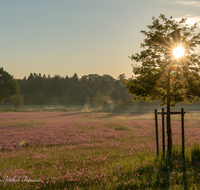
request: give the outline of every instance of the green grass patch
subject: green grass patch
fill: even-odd
[[[94,148],[88,149],[82,149],[77,146],[70,150],[65,149],[65,147],[52,147],[47,149],[43,148],[31,148],[21,154],[19,149],[17,152],[12,151],[4,153],[0,156],[4,158],[3,162],[7,165],[0,164],[3,171],[10,170],[14,171],[18,168],[22,168],[25,171],[34,173],[33,177],[40,180],[41,176],[46,176],[45,180],[38,183],[27,183],[17,182],[15,183],[9,182],[4,186],[4,182],[0,182],[0,188],[5,189],[33,189],[37,187],[40,189],[77,189],[75,188],[84,189],[153,189],[184,189],[199,188],[200,180],[200,146],[197,144],[186,151],[185,160],[182,157],[181,147],[174,147],[172,154],[170,155],[166,153],[165,155],[155,156],[155,152],[147,152],[143,151],[130,154],[124,152],[119,148],[115,150],[111,149]],[[55,177],[59,171],[61,176],[66,175],[66,178]],[[12,152],[15,156],[15,161],[11,162],[12,156],[11,157]],[[9,156],[3,155],[7,153],[11,154]]]
[[[130,130],[132,129],[123,124],[112,122],[108,123],[110,124],[106,124],[108,127],[113,129],[117,131],[121,131],[122,129],[122,131],[126,130]]]

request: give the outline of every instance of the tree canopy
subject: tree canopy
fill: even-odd
[[[196,53],[195,49],[200,43],[200,33],[196,34],[195,31],[199,27],[198,22],[191,26],[186,24],[186,18],[183,18],[179,21],[173,20],[173,17],[167,18],[162,13],[158,19],[154,17],[151,19],[153,20],[152,25],[148,25],[147,27],[150,31],[140,31],[146,37],[141,45],[144,50],[129,57],[132,60],[139,64],[133,65],[133,73],[135,74],[135,78],[125,80],[124,83],[129,93],[135,95],[135,100],[142,99],[146,101],[157,101],[158,99],[162,102],[161,105],[167,105],[167,100],[168,96],[167,91],[168,85],[170,90],[170,105],[174,106],[178,103],[184,103],[182,102],[192,103],[194,100],[199,101],[200,93],[200,53]],[[173,54],[173,49],[181,45],[185,50],[185,54],[180,58],[175,58]],[[167,83],[169,78],[170,84]]]
[[[14,76],[12,76],[1,67],[0,70],[0,102],[3,102],[6,98],[10,98],[15,95],[18,94],[18,93],[20,89],[17,82],[13,77]]]

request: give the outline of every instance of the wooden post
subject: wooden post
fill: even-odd
[[[182,151],[183,159],[185,157],[184,150],[184,110],[185,109],[181,108],[181,117],[182,123],[181,121],[182,125]]]
[[[168,112],[170,113],[166,112],[167,113],[164,112],[164,108],[162,108],[162,112],[157,112],[157,109],[155,109],[155,120],[156,136],[157,153],[157,155],[159,155],[159,151],[158,136],[158,123],[157,116],[158,114],[162,114],[162,136],[163,152],[163,156],[165,153],[165,119],[164,121],[165,115],[166,114],[166,121],[170,120],[169,119],[169,116],[172,114],[181,114],[181,118],[182,134],[182,154],[184,159],[185,157],[185,152],[184,135],[184,115],[185,113],[183,108],[181,108],[181,112]],[[172,141],[172,138],[171,140],[168,138],[168,153],[171,153],[171,149],[169,149],[173,147],[170,145],[169,145]],[[169,132],[168,130],[167,133]]]
[[[165,133],[164,120],[164,108],[162,108],[162,138],[163,144],[162,142],[163,146],[163,154],[165,154]]]
[[[155,109],[155,125],[156,135],[156,139],[157,153],[157,157],[159,154],[159,150],[158,137],[158,128],[157,115],[157,109]]]

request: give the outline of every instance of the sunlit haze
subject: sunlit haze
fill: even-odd
[[[199,1],[159,0],[142,0],[138,1],[128,0],[74,0],[59,1],[51,0],[34,1],[20,0],[0,1],[0,21],[1,25],[0,46],[1,57],[0,58],[0,67],[2,67],[17,79],[27,76],[34,72],[53,76],[57,74],[61,76],[73,76],[76,72],[79,78],[84,75],[95,74],[95,73],[100,75],[107,74],[115,78],[124,73],[128,79],[133,75],[131,64],[135,64],[127,57],[141,51],[140,45],[143,41],[145,37],[139,32],[142,30],[148,30],[146,26],[151,25],[153,16],[158,18],[160,14],[165,14],[168,19],[172,15],[174,19],[178,19],[187,17],[189,23],[200,20]]]

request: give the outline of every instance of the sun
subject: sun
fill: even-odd
[[[177,58],[179,58],[183,56],[185,51],[185,49],[181,46],[177,46],[179,47],[176,47],[173,51],[174,56]]]

